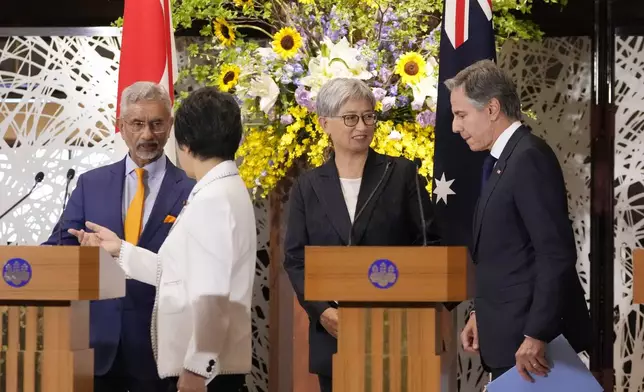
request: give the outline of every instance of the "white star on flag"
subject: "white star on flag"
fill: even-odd
[[[455,195],[455,192],[451,189],[451,185],[454,181],[454,179],[447,181],[445,177],[445,173],[443,173],[440,179],[436,178],[435,183],[435,187],[433,193],[437,196],[436,205],[441,199],[447,206],[447,200],[449,195]]]

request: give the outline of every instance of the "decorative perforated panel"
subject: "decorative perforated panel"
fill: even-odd
[[[644,247],[644,174],[643,170],[644,156],[644,81],[642,72],[644,68],[644,37],[616,37],[615,46],[615,102],[618,108],[615,123],[615,159],[614,172],[615,176],[614,191],[615,203],[614,207],[615,221],[614,307],[615,327],[614,361],[615,373],[615,391],[638,392],[644,390],[644,316],[641,305],[632,305],[633,272],[632,257],[632,249]]]

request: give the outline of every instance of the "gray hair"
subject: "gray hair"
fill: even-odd
[[[503,114],[510,119],[515,120],[521,120],[522,116],[520,99],[516,90],[516,85],[509,75],[502,70],[492,60],[482,60],[473,64],[462,70],[454,77],[445,81],[446,86],[450,92],[457,88],[462,86],[465,93],[475,107],[481,109],[495,97],[500,103],[500,109]]]
[[[325,83],[318,92],[316,100],[316,111],[318,116],[325,117],[336,116],[343,105],[352,100],[364,100],[368,102],[372,108],[375,108],[376,100],[373,93],[366,83],[361,80],[352,78],[334,78]]]
[[[123,90],[121,95],[120,110],[120,116],[123,117],[130,105],[143,101],[156,101],[162,103],[167,110],[168,114],[172,114],[172,103],[169,95],[166,89],[161,85],[153,82],[145,81],[140,81],[134,83]]]

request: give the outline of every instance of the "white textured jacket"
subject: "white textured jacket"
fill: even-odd
[[[256,260],[256,230],[253,206],[248,192],[233,161],[225,161],[210,170],[194,187],[183,210],[176,220],[168,236],[157,254],[123,241],[118,261],[128,277],[156,286],[156,297],[152,320],[151,336],[160,378],[178,376],[183,368],[207,378],[207,384],[218,374],[242,374],[250,372],[252,356],[251,339],[251,303]]]

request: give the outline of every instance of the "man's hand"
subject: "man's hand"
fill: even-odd
[[[472,313],[460,336],[463,347],[466,352],[473,353],[478,353],[479,351],[478,332],[476,322],[476,317],[475,313]]]
[[[201,376],[184,369],[183,369],[178,381],[177,386],[177,392],[206,392],[206,379]]]
[[[338,327],[338,310],[334,308],[328,308],[320,315],[320,323],[327,331],[330,334],[337,339]]]
[[[81,246],[96,246],[96,247],[100,246],[100,241],[96,233],[89,233],[82,229],[81,230],[69,229],[68,232],[76,237],[78,241]]]
[[[86,222],[86,227],[94,233],[89,233],[82,230],[69,229],[68,232],[76,237],[81,245],[88,246],[100,246],[115,257],[119,255],[121,246],[121,239],[112,231],[104,227],[91,222]]]
[[[549,365],[545,357],[545,353],[546,343],[530,337],[526,337],[515,355],[516,359],[516,367],[520,375],[527,381],[534,382],[534,380],[530,373],[540,376],[546,376],[550,369]]]

